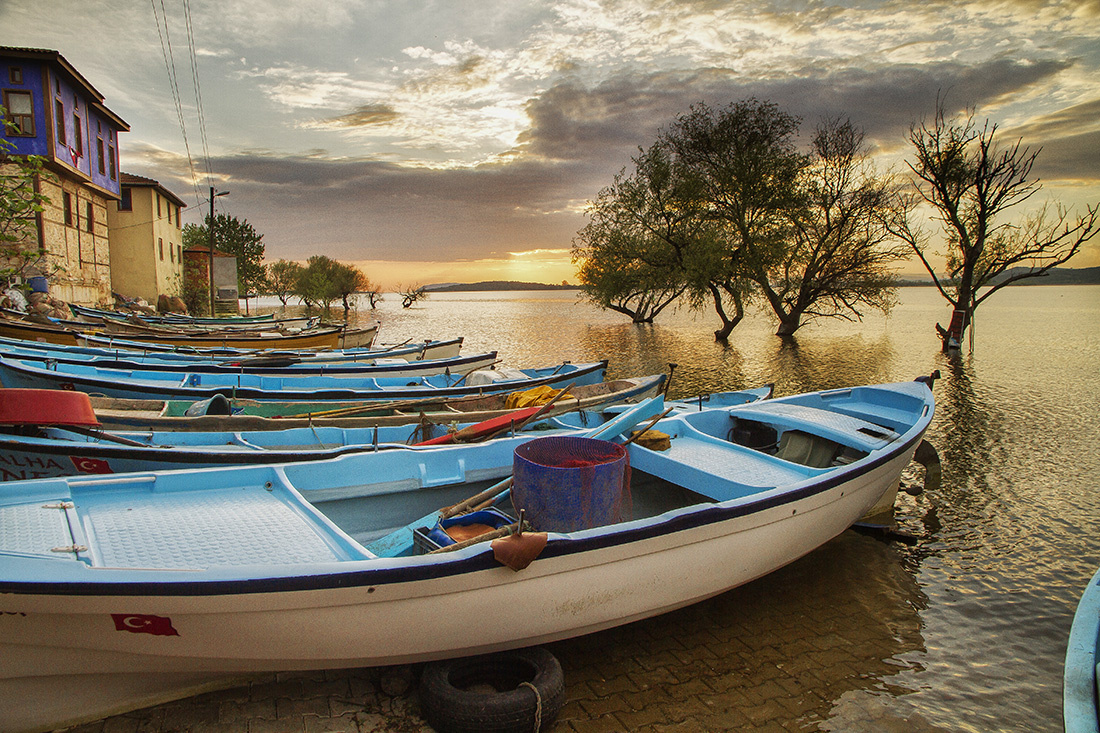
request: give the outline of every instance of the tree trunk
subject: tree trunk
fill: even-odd
[[[786,317],[781,319],[777,330],[776,335],[781,337],[793,335],[800,327],[800,314],[791,314]]]
[[[730,293],[735,312],[731,319],[727,314],[723,306],[722,296],[717,286],[710,284],[709,288],[712,294],[716,312],[722,323],[722,327],[714,333],[717,342],[726,342],[733,329],[744,318],[744,311],[741,299],[737,294]]]

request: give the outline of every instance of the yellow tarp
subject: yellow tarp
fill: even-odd
[[[509,394],[506,398],[505,407],[510,410],[520,409],[526,407],[543,405],[547,403],[556,395],[559,390],[544,385],[521,392]],[[570,399],[572,396],[567,393],[560,399]]]

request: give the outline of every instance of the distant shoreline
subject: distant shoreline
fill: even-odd
[[[579,290],[582,286],[573,284],[552,284],[512,281],[484,281],[476,283],[445,283],[429,285],[424,289],[429,292],[482,292],[505,291],[542,291]],[[1100,284],[1100,266],[1089,268],[1055,268],[1043,276],[1021,280],[1013,285],[1055,285]],[[929,276],[915,276],[909,275],[901,278],[898,283],[899,287],[922,287],[934,286]]]

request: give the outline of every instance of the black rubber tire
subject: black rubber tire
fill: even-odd
[[[421,677],[420,698],[423,717],[438,733],[528,733],[549,729],[564,703],[564,677],[559,661],[547,650],[540,647],[528,648],[473,657],[445,660],[427,664]]]

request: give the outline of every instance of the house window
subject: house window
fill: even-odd
[[[154,196],[155,195],[157,207],[157,219],[161,218],[162,214],[161,198],[159,194],[155,192]]]
[[[121,199],[119,205],[119,211],[132,211],[132,189],[129,187],[122,187],[121,192]]]
[[[23,84],[23,76],[21,67],[13,66],[9,68],[9,81],[13,84]]]
[[[182,245],[177,245],[177,259],[181,264],[182,262]]]
[[[164,244],[162,238],[158,238],[159,250],[159,258],[162,262],[164,258]]]
[[[58,143],[63,146],[67,146],[67,140],[65,124],[64,107],[63,102],[58,99],[55,103],[56,134]]]
[[[34,121],[32,96],[30,92],[6,90],[3,93],[3,102],[7,112],[7,120],[15,126],[6,133],[10,136],[25,136],[32,137],[36,135]]]
[[[116,152],[113,145],[109,144],[108,147],[108,157],[109,173],[111,180],[117,180],[117,173]]]
[[[86,230],[91,233],[94,233],[94,210],[92,201],[88,201],[86,204]]]
[[[175,250],[174,248],[170,243],[168,249],[169,253],[170,261],[174,263],[175,261]]]
[[[105,175],[106,171],[105,160],[104,147],[102,138],[97,138],[97,147],[98,171],[100,175]]]
[[[66,226],[73,226],[73,207],[72,196],[69,192],[65,192],[63,196],[64,222]]]
[[[83,157],[83,134],[80,116],[74,111],[73,115],[74,137],[74,146],[77,158]]]

